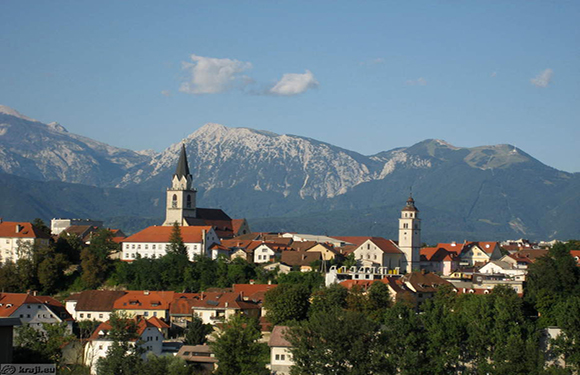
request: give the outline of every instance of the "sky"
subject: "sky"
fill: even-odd
[[[245,127],[313,138],[368,155],[399,147],[406,147],[429,138],[442,139],[458,147],[511,143],[550,166],[569,172],[580,171],[580,1],[339,1],[145,1],[58,1],[3,0],[0,6],[0,103],[42,122],[58,121],[70,131],[119,147],[160,151],[184,138],[209,121],[231,127]]]

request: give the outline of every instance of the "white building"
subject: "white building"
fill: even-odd
[[[355,249],[353,253],[358,265],[365,267],[386,267],[389,269],[399,269],[406,264],[404,254],[398,246],[391,240],[380,237],[370,237]]]
[[[137,334],[138,338],[131,340],[130,345],[134,346],[136,342],[141,341],[140,345],[145,351],[142,356],[144,360],[150,352],[158,356],[161,355],[164,337],[162,333],[160,325],[164,328],[169,326],[154,317],[147,320],[143,319],[137,321]],[[84,359],[85,365],[90,367],[92,375],[97,373],[97,363],[100,358],[106,357],[107,351],[113,342],[109,334],[112,328],[109,322],[104,322],[98,326],[89,339],[84,351],[85,352]]]
[[[173,226],[151,226],[133,235],[128,237],[122,241],[121,261],[133,261],[139,256],[145,258],[158,258],[167,254],[167,251],[170,247],[170,242]],[[212,245],[221,243],[217,235],[211,226],[181,226],[180,233],[188,254],[188,258],[193,261],[195,256],[205,255],[209,257],[209,250]]]
[[[275,326],[272,331],[268,344],[271,352],[270,369],[274,375],[283,375],[290,374],[290,369],[294,364],[291,352],[290,351],[291,345],[284,336],[288,329],[286,326]]]
[[[103,228],[103,223],[104,222],[90,219],[76,219],[56,218],[51,219],[51,231],[52,235],[58,236],[63,231],[69,227],[74,226],[91,226],[99,228]]]
[[[5,222],[0,219],[0,264],[10,261],[14,262],[21,258],[27,257],[30,255],[30,251],[34,245],[47,246],[49,245],[49,236],[41,232],[28,222]]]
[[[69,332],[72,332],[73,319],[62,304],[54,298],[47,296],[39,296],[23,293],[0,293],[0,317],[13,318],[19,318],[22,323],[25,323],[36,329],[43,330],[43,323],[56,324],[66,322]]]

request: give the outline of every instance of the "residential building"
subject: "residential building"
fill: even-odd
[[[270,369],[273,375],[285,375],[290,374],[290,369],[294,364],[291,352],[290,351],[291,345],[288,341],[285,336],[289,329],[287,326],[275,326],[272,331],[268,344],[270,348]]]
[[[434,273],[423,271],[416,271],[403,275],[402,280],[406,288],[414,293],[417,304],[420,304],[426,300],[434,297],[435,293],[444,285],[453,286],[450,282],[440,277]]]
[[[501,252],[500,246],[498,242],[464,242],[460,256],[460,264],[463,266],[473,266],[477,264],[485,264],[490,261],[495,260],[499,260],[503,255]]]
[[[175,292],[171,291],[148,291],[127,291],[120,297],[113,302],[113,310],[121,311],[133,316],[142,316],[147,319],[151,317],[156,317],[169,322],[169,313],[170,305],[175,297]]]
[[[65,305],[67,310],[73,317],[76,321],[85,320],[95,320],[103,322],[109,320],[111,314],[114,310],[114,303],[127,293],[123,291],[91,290],[87,290],[82,292],[71,295],[65,301]]]
[[[137,326],[137,338],[131,340],[130,344],[133,346],[138,343],[144,350],[142,357],[144,360],[150,352],[158,356],[161,355],[162,351],[164,337],[159,325],[159,321],[155,319],[144,319],[135,317],[135,322]],[[112,327],[108,321],[98,326],[88,340],[85,350],[85,365],[90,366],[92,374],[96,374],[96,365],[98,360],[106,356],[109,348],[113,343],[110,333]]]
[[[69,331],[72,332],[73,319],[62,304],[54,298],[47,296],[39,296],[31,294],[21,293],[0,293],[0,318],[19,318],[23,324],[27,324],[36,329],[43,330],[43,323],[54,324],[66,322]]]
[[[58,236],[63,231],[72,226],[80,226],[102,228],[104,223],[101,221],[89,219],[78,219],[56,218],[51,219],[51,232],[53,236]]]
[[[312,271],[312,263],[318,261],[318,262],[322,261],[322,255],[320,252],[298,251],[291,251],[282,251],[280,261],[283,264],[293,267],[299,268],[301,272],[307,272]]]
[[[460,260],[457,252],[447,250],[443,247],[425,247],[420,250],[421,257],[420,268],[430,272],[439,273],[443,275],[449,275],[459,267]]]
[[[401,269],[406,264],[404,259],[405,255],[395,242],[381,237],[337,237],[339,238],[357,245],[352,252],[353,253],[358,265],[364,267],[385,267],[389,269]]]
[[[210,346],[206,345],[183,345],[179,350],[175,356],[182,358],[189,364],[195,365],[201,369],[199,370],[211,372],[216,369],[216,365],[218,361]]]
[[[173,227],[163,226],[151,226],[123,240],[122,245],[121,260],[126,261],[132,261],[138,257],[149,258],[158,258],[164,256],[169,248]],[[185,226],[180,228],[180,233],[188,254],[188,257],[192,262],[196,256],[210,256],[210,247],[215,244],[220,244],[220,240],[214,230],[211,226]]]
[[[10,261],[15,263],[18,259],[30,256],[30,251],[34,245],[45,246],[49,245],[50,236],[40,231],[28,222],[7,222],[0,219],[0,264]]]

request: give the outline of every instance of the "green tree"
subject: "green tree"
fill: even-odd
[[[580,297],[576,296],[560,303],[556,308],[557,324],[562,330],[561,334],[553,342],[555,354],[563,355],[567,366],[576,373],[580,372],[580,345],[577,344],[580,342]]]
[[[369,288],[367,296],[368,300],[366,308],[367,313],[371,319],[378,321],[382,320],[382,318],[387,309],[392,306],[392,299],[387,285],[380,281],[375,281]]]
[[[316,291],[312,295],[312,303],[309,310],[310,314],[321,312],[321,313],[328,312],[337,307],[340,308],[346,308],[347,304],[346,301],[348,294],[348,290],[340,284],[333,284],[328,287],[322,288]]]
[[[141,374],[143,371],[143,361],[141,356],[144,352],[138,340],[133,346],[130,342],[138,338],[137,329],[137,321],[129,317],[127,314],[114,312],[110,317],[109,322],[111,329],[109,332],[109,336],[113,342],[111,346],[107,349],[107,355],[97,361],[97,375],[118,375]]]
[[[310,293],[306,285],[300,284],[280,284],[275,288],[268,291],[265,295],[264,307],[267,311],[267,319],[274,325],[278,325],[294,321],[304,320],[307,316],[309,304]]]
[[[269,360],[269,351],[266,344],[258,342],[261,336],[261,333],[257,321],[242,315],[235,315],[225,322],[222,330],[210,344],[219,362],[219,366],[215,373],[219,375],[250,375],[269,374],[269,371],[264,367]]]
[[[194,315],[191,322],[189,322],[185,331],[184,341],[183,341],[185,345],[201,345],[207,342],[207,336],[213,331],[212,324],[204,324],[202,319],[195,315]]]
[[[147,356],[147,363],[142,368],[140,375],[192,375],[198,373],[194,366],[189,365],[181,358],[173,356],[156,356],[152,354]]]
[[[43,220],[39,218],[35,218],[31,223],[34,228],[44,235],[44,236],[49,237],[51,236],[51,231],[49,227],[45,224]]]
[[[313,271],[309,272],[292,271],[286,274],[279,275],[278,280],[278,284],[301,284],[307,287],[311,291],[315,290],[323,286],[324,286],[324,277],[318,272]]]
[[[81,278],[83,283],[87,289],[95,289],[101,285],[106,279],[109,273],[112,262],[109,256],[113,252],[118,250],[119,246],[112,239],[113,235],[108,229],[101,229],[92,237],[90,245],[81,251],[81,265],[82,271]]]
[[[169,253],[188,256],[187,250],[182,238],[181,233],[180,227],[176,221],[173,225],[171,234],[169,242],[169,246],[166,253]]]
[[[378,374],[390,374],[395,372],[395,368],[388,365],[382,349],[378,331],[378,324],[367,318],[365,314],[359,312],[345,310],[337,307],[328,311],[321,311],[313,313],[309,319],[291,327],[286,338],[292,345],[291,351],[293,356],[294,365],[291,369],[291,374],[312,374],[331,375],[351,374],[355,375]]]
[[[27,324],[16,328],[15,345],[16,346],[14,356],[16,361],[23,363],[55,363],[59,368],[62,358],[62,346],[66,343],[75,339],[75,336],[68,332],[67,323],[65,322],[58,324],[42,323],[42,329],[36,329]]]

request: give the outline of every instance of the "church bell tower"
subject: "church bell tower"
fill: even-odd
[[[196,219],[196,195],[197,191],[192,187],[192,177],[190,173],[186,154],[185,145],[182,145],[181,151],[175,174],[173,175],[171,187],[167,189],[166,218],[162,226],[171,226],[176,222],[181,226],[189,226],[187,219]]]
[[[410,196],[401,212],[401,217],[399,220],[399,249],[404,252],[405,260],[403,267],[407,273],[420,269],[421,226],[421,221],[418,217],[419,210],[415,206],[414,199]]]

